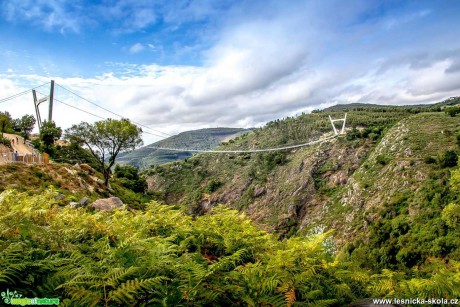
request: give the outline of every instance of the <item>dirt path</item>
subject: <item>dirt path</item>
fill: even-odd
[[[17,151],[19,155],[31,154],[34,152],[33,148],[24,143],[24,138],[20,136],[13,134],[4,133],[4,137],[8,138],[12,141],[11,142],[13,148],[13,152]],[[14,139],[14,144],[13,142]]]

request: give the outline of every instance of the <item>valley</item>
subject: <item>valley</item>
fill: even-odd
[[[456,99],[432,105],[410,107],[352,105],[335,107],[267,123],[264,127],[248,131],[238,131],[239,135],[223,142],[210,153],[195,154],[178,161],[152,165],[139,173],[135,167],[124,165],[123,157],[111,177],[109,186],[105,187],[98,165],[88,152],[74,144],[56,146],[52,153],[50,165],[11,163],[0,165],[0,206],[5,213],[0,220],[0,253],[4,261],[0,267],[0,285],[13,285],[27,295],[59,296],[63,304],[94,305],[138,304],[144,306],[164,302],[168,305],[221,305],[232,304],[295,305],[296,301],[334,306],[368,303],[371,297],[385,297],[391,292],[403,298],[425,295],[447,298],[458,296],[460,265],[456,262],[460,254],[458,218],[460,175],[457,165],[460,131],[460,117],[448,113],[460,100]],[[347,127],[344,134],[310,146],[280,151],[245,153],[215,153],[220,150],[243,150],[296,145],[332,136],[328,115],[337,118],[347,112]],[[119,197],[119,209],[93,210],[95,201],[107,197]],[[133,156],[142,156],[141,148]]]

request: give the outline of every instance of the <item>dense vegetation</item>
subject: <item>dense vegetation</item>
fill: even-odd
[[[362,297],[393,297],[404,298],[433,296],[453,299],[460,295],[460,264],[453,261],[446,264],[439,260],[433,260],[431,265],[406,274],[386,270],[373,275],[345,261],[342,255],[336,251],[328,233],[279,241],[273,236],[254,227],[248,218],[234,211],[220,207],[213,208],[212,214],[192,218],[179,208],[151,202],[143,211],[132,211],[125,208],[111,213],[93,213],[83,208],[71,209],[61,203],[52,189],[42,194],[33,197],[13,191],[3,192],[0,197],[0,208],[4,214],[0,218],[0,289],[14,289],[26,297],[60,297],[63,306],[165,305],[182,305],[291,306],[308,304],[341,306]]]
[[[284,190],[289,191],[282,201],[292,202],[291,192],[297,188],[289,185],[290,178],[286,176],[284,182],[276,174],[280,172],[286,172],[297,163],[303,164],[312,163],[316,168],[313,172],[314,180],[319,184],[315,187],[326,193],[325,187],[320,184],[323,179],[321,175],[327,172],[327,167],[331,167],[334,157],[328,156],[319,161],[306,161],[305,156],[319,155],[314,148],[303,148],[299,154],[287,151],[245,154],[217,154],[197,155],[185,160],[167,164],[156,165],[147,172],[151,175],[158,177],[161,182],[159,189],[161,198],[173,202],[179,202],[190,207],[190,212],[202,212],[199,206],[210,192],[208,186],[224,187],[224,189],[210,191],[219,194],[225,189],[225,183],[230,190],[230,180],[235,174],[239,174],[239,180],[248,185],[236,199],[233,207],[239,209],[245,209],[255,200],[254,191],[266,184],[275,175],[278,184],[283,186]],[[360,147],[364,150],[362,160],[375,147],[388,129],[401,120],[422,112],[442,111],[439,105],[430,106],[402,107],[354,105],[350,106],[345,105],[295,117],[272,121],[248,134],[244,134],[228,142],[222,144],[219,148],[224,150],[231,149],[237,150],[266,148],[298,144],[317,139],[332,131],[328,116],[335,118],[343,118],[344,111],[348,111],[347,126],[354,129],[346,134],[348,143],[340,139],[336,149],[345,148],[349,151],[357,151]],[[321,145],[319,151],[328,152],[334,149],[326,145]],[[347,173],[352,173],[356,169],[356,165],[347,165]],[[218,196],[216,201],[227,202]]]
[[[460,258],[459,229],[459,185],[452,182],[459,176],[457,168],[460,133],[460,122],[457,115],[453,116],[448,112],[460,99],[451,99],[446,102],[429,106],[402,107],[362,106],[340,106],[306,115],[268,123],[266,127],[222,145],[222,148],[260,148],[299,143],[318,138],[330,129],[328,115],[337,118],[348,112],[349,129],[346,136],[330,143],[291,152],[232,155],[201,155],[179,162],[157,166],[149,171],[151,186],[159,192],[157,196],[171,203],[178,202],[188,207],[188,212],[197,215],[205,213],[218,202],[247,213],[262,227],[276,232],[281,238],[305,236],[320,230],[335,229],[333,239],[344,260],[363,270],[377,274],[392,271],[405,280],[416,271],[423,276],[429,276],[430,272],[446,270],[453,274],[451,263]]]
[[[24,137],[24,140],[28,140],[33,129],[36,121],[33,115],[25,115],[20,118],[13,119],[9,112],[4,111],[0,111],[0,130],[1,134],[0,139],[0,143],[7,145],[3,136],[3,132],[12,133],[17,133]]]
[[[26,297],[60,297],[63,306],[161,305],[166,306],[341,306],[367,298],[460,298],[460,170],[457,165],[460,142],[460,120],[455,108],[460,99],[452,99],[432,106],[394,107],[357,105],[337,106],[297,117],[274,121],[250,133],[241,135],[221,145],[223,149],[261,148],[301,143],[329,135],[331,130],[328,115],[338,119],[347,110],[349,128],[346,135],[333,141],[297,150],[254,154],[196,155],[182,161],[155,166],[141,175],[136,167],[118,165],[114,168],[110,189],[99,183],[104,176],[87,165],[71,166],[76,163],[98,164],[89,152],[76,144],[68,146],[51,146],[54,160],[65,163],[44,166],[15,164],[0,166],[0,250],[0,288],[14,290]],[[92,200],[112,195],[119,196],[126,205],[112,212],[95,212],[88,207],[72,209],[68,204],[86,195]],[[160,201],[150,201],[151,194]]]

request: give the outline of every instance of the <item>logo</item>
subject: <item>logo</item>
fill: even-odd
[[[1,293],[1,296],[5,304],[24,306],[29,305],[59,305],[59,298],[23,298],[21,294],[17,293],[17,291],[12,291],[12,292],[7,289],[7,291]]]

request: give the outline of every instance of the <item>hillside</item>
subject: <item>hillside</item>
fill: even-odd
[[[371,252],[362,246],[372,244],[380,252],[374,252],[372,258],[362,262],[373,263],[372,268],[412,267],[416,263],[421,263],[432,256],[459,254],[459,245],[452,243],[453,233],[446,230],[440,219],[442,209],[455,197],[449,190],[449,166],[442,165],[448,150],[458,151],[457,136],[460,131],[460,118],[450,116],[440,110],[444,104],[414,107],[362,106],[348,109],[348,128],[346,136],[316,145],[295,150],[252,154],[214,154],[198,155],[184,161],[157,166],[149,171],[149,188],[168,203],[180,203],[186,205],[191,214],[202,214],[220,203],[246,213],[261,227],[282,237],[326,231],[334,228],[334,241],[340,245],[350,244],[350,254],[357,249],[359,256]],[[326,110],[293,118],[271,122],[262,128],[220,148],[261,148],[302,143],[320,138],[331,130],[327,115],[337,118],[343,116],[343,112]],[[441,244],[423,253],[420,248],[404,249],[404,243],[415,246],[435,240]],[[403,229],[400,235],[391,234],[391,228],[401,224]],[[388,233],[382,233],[381,224],[389,228]],[[423,221],[431,216],[431,222]],[[385,261],[382,255],[389,255]]]
[[[286,306],[307,305],[330,306],[366,306],[372,304],[372,298],[400,298],[429,297],[455,299],[460,295],[460,247],[458,241],[460,234],[460,169],[456,167],[460,133],[460,117],[441,112],[439,106],[409,107],[361,107],[348,110],[349,127],[346,134],[323,143],[287,151],[246,154],[199,154],[183,160],[155,166],[147,171],[150,193],[160,201],[149,201],[149,195],[135,193],[125,187],[134,187],[135,167],[115,167],[110,189],[103,188],[101,175],[86,164],[55,163],[47,165],[8,164],[0,166],[0,246],[0,288],[14,290],[25,297],[58,297],[62,306],[183,306]],[[328,116],[342,117],[343,111],[320,111],[312,114],[270,122],[264,127],[221,144],[220,149],[262,148],[302,143],[331,135]],[[93,200],[110,195],[121,197],[125,204],[111,212],[100,212],[87,207],[71,207],[68,203],[84,196]],[[69,158],[69,145],[59,157],[65,160]],[[6,291],[4,300],[14,299],[15,293]]]
[[[165,163],[184,159],[192,156],[192,152],[168,151],[155,149],[150,147],[185,148],[204,150],[212,149],[217,146],[222,142],[236,137],[244,133],[250,132],[252,129],[232,128],[209,128],[183,132],[179,134],[143,147],[127,153],[120,154],[117,162],[124,164],[128,164],[143,169],[149,168],[152,165]]]
[[[64,163],[38,164],[9,163],[0,165],[0,193],[11,189],[31,195],[43,193],[52,187],[59,196],[63,204],[68,204],[73,201],[77,201],[83,197],[87,197],[91,201],[111,196],[119,197],[126,204],[133,208],[138,208],[143,206],[141,205],[149,200],[148,196],[136,193],[125,187],[123,180],[114,176],[111,180],[109,190],[104,186],[103,175],[86,164],[78,164],[72,165]]]

